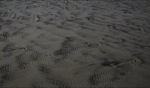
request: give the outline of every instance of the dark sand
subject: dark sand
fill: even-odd
[[[134,88],[138,87],[145,88],[150,88],[150,18],[150,0],[0,0],[0,88],[17,88],[15,87],[24,88],[86,88],[101,88]]]

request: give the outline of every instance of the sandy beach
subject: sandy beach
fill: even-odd
[[[150,17],[150,0],[0,0],[0,88],[150,88]]]

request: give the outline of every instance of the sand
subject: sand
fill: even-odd
[[[0,88],[47,88],[117,88],[134,88],[138,87],[143,88],[150,87],[149,81],[150,83],[150,0],[0,0]]]

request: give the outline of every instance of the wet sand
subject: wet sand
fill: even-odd
[[[17,88],[15,87],[24,88],[80,88],[122,88],[146,88],[150,88],[150,80],[150,0],[0,0],[0,88]]]

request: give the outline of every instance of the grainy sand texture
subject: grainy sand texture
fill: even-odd
[[[150,18],[150,0],[0,0],[0,88],[138,88],[150,88]]]

